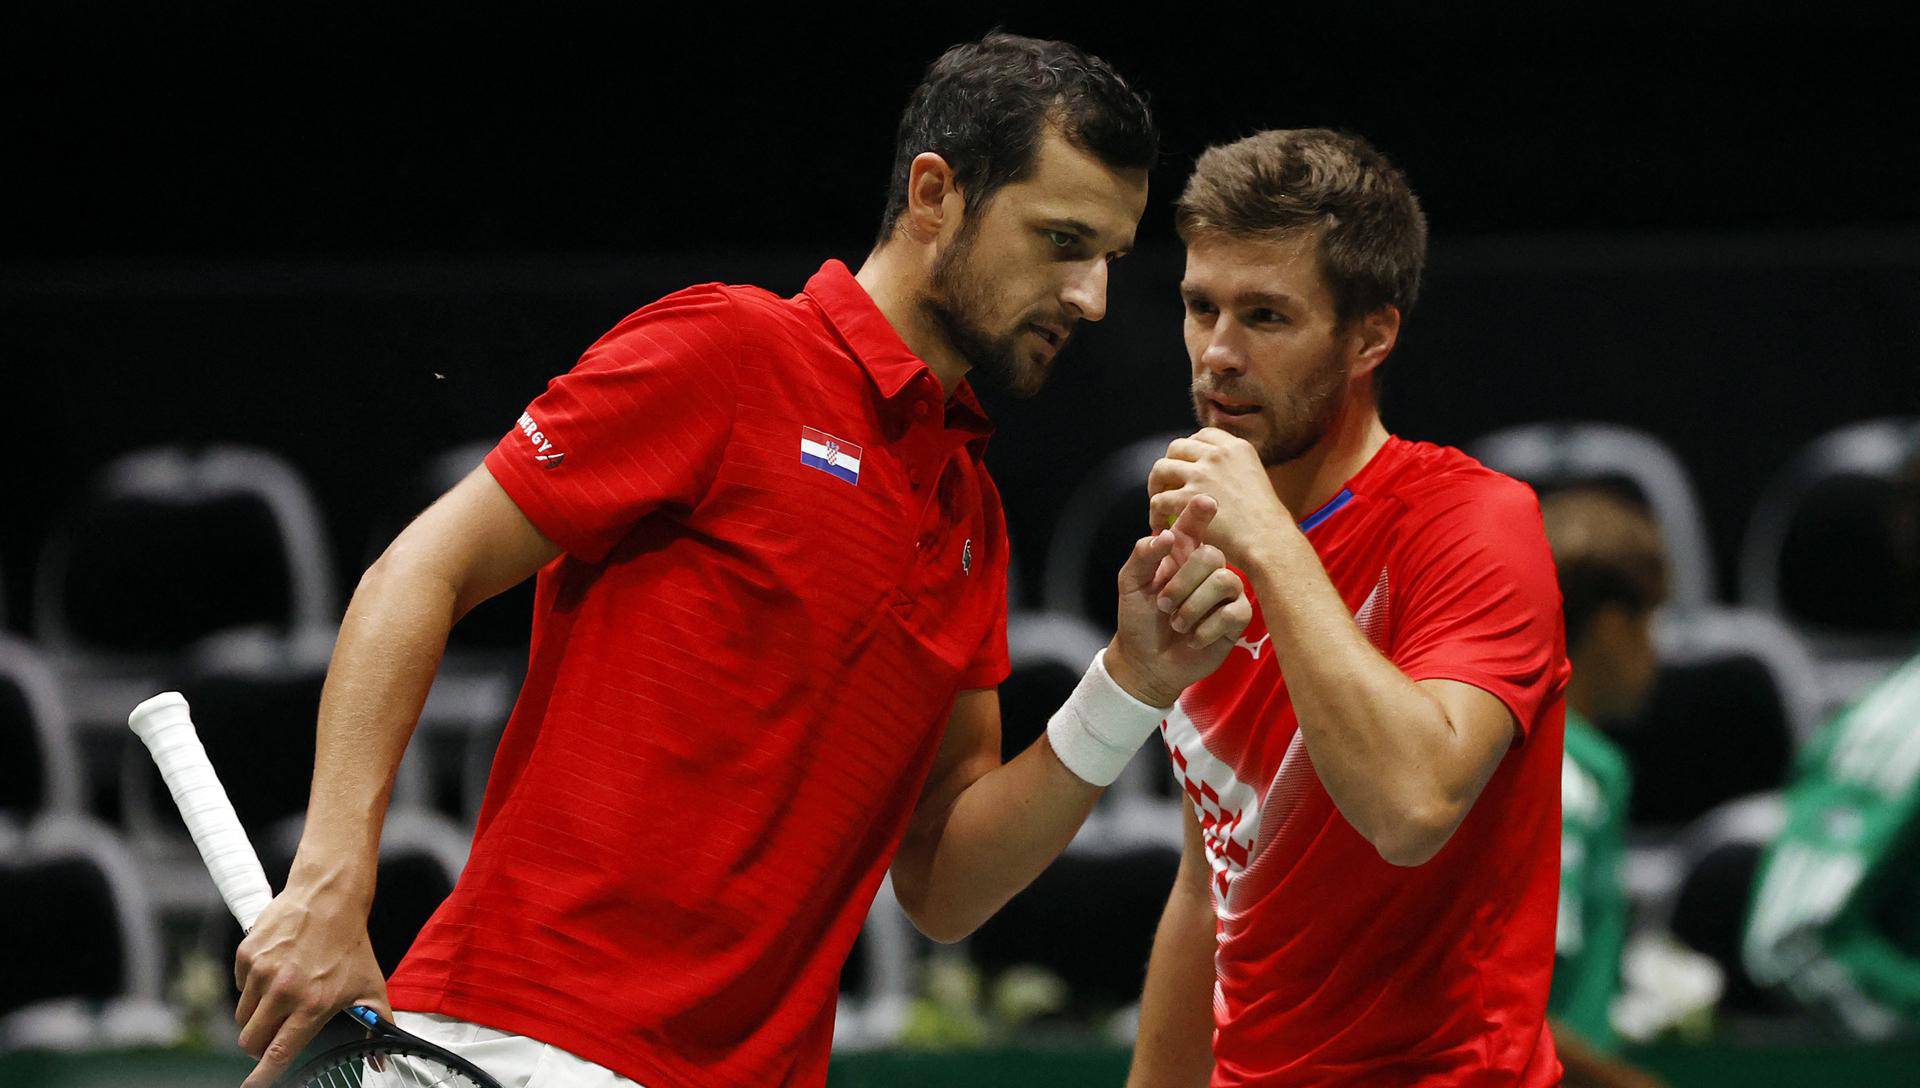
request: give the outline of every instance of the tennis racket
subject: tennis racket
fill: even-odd
[[[244,930],[248,930],[273,896],[261,866],[193,727],[186,698],[174,691],[147,699],[130,713],[129,726],[148,748],[225,903]],[[406,1032],[366,1006],[352,1006],[339,1014],[367,1033],[365,1037],[327,1049],[277,1082],[285,1088],[502,1088],[496,1080],[460,1056]]]

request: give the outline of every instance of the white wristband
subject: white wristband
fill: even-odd
[[[1116,780],[1141,744],[1164,720],[1170,708],[1156,708],[1133,698],[1114,681],[1104,665],[1104,647],[1096,656],[1072,694],[1048,722],[1047,735],[1055,754],[1071,772],[1094,786],[1106,787]]]

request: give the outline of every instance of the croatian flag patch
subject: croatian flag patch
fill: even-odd
[[[829,473],[851,484],[857,485],[863,448],[810,427],[803,427],[801,435],[801,460],[803,464]]]

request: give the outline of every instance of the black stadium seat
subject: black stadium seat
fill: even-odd
[[[1025,612],[1009,616],[1008,637],[1011,673],[999,689],[1002,725],[1001,747],[1003,760],[1011,760],[1032,745],[1044,731],[1052,715],[1072,693],[1097,653],[1107,645],[1111,632],[1066,613]],[[1149,740],[1127,767],[1107,796],[1105,807],[1124,798],[1146,796],[1157,777],[1163,776],[1167,760],[1156,741]]]
[[[1011,759],[1032,744],[1046,728],[1047,721],[1073,691],[1094,656],[1108,641],[1097,629],[1072,616],[1041,613],[1017,613],[1009,617],[1008,638],[1012,673],[999,689],[1001,706],[1003,759]]]
[[[1803,450],[1769,486],[1756,508],[1742,546],[1740,585],[1742,604],[1774,613],[1818,637],[1855,641],[1865,649],[1905,650],[1920,627],[1920,564],[1913,561],[1920,544],[1896,519],[1896,506],[1902,471],[1920,452],[1920,419],[1887,419],[1848,426],[1825,435]]]
[[[336,598],[323,523],[311,494],[293,468],[269,453],[236,447],[215,447],[197,453],[169,446],[128,455],[101,470],[77,505],[66,513],[45,548],[36,578],[35,632],[49,649],[63,653],[148,655],[170,653],[205,635],[233,626],[263,624],[283,630],[327,625],[335,618]]]
[[[869,1049],[893,1042],[907,1022],[913,997],[916,958],[931,944],[917,933],[899,906],[889,879],[883,881],[840,976],[833,1047],[837,1050]]]
[[[119,939],[114,889],[107,874],[87,857],[72,855],[25,859],[0,855],[0,917],[6,917],[0,956],[7,969],[0,972],[0,1015],[52,998],[77,996],[103,999],[122,992],[127,952]]]
[[[172,685],[187,697],[200,739],[245,829],[253,836],[262,836],[285,819],[305,814],[313,772],[318,709],[332,645],[327,638],[284,639],[253,632],[235,632],[208,640],[194,649]],[[179,846],[186,836],[172,801],[145,748],[135,743],[127,748],[121,773],[127,829],[143,847]],[[403,762],[391,803],[402,812],[421,802],[421,783],[415,760]]]
[[[1721,1007],[1729,1012],[1764,1013],[1784,1011],[1784,1000],[1755,983],[1740,960],[1743,929],[1764,844],[1749,842],[1730,842],[1718,847],[1700,859],[1683,875],[1671,923],[1676,938],[1718,963],[1727,982]]]
[[[104,501],[88,510],[82,523],[71,526],[63,559],[65,579],[48,591],[58,603],[60,640],[83,649],[144,655],[169,653],[206,635],[235,626],[262,624],[284,629],[292,618],[291,577],[271,511],[251,495],[225,494],[187,500],[133,494]]]
[[[1769,617],[1739,610],[1716,609],[1665,617],[1659,630],[1660,667],[1648,704],[1633,721],[1599,723],[1623,748],[1633,775],[1630,821],[1641,828],[1682,824],[1735,797],[1783,786],[1794,754],[1819,725],[1812,660],[1796,635]]]
[[[1769,792],[1733,799],[1700,816],[1677,837],[1682,877],[1666,917],[1667,926],[1679,940],[1717,962],[1727,982],[1720,1008],[1742,1014],[1776,1014],[1789,1009],[1784,999],[1754,982],[1742,961],[1742,945],[1761,855],[1785,822],[1785,809],[1778,793]]]
[[[1046,557],[1042,598],[1048,612],[1073,615],[1099,626],[1113,624],[1117,599],[1116,576],[1136,540],[1147,533],[1148,496],[1145,482],[1152,465],[1163,456],[1170,442],[1183,435],[1169,433],[1141,439],[1111,454],[1074,491],[1060,511]]]
[[[1716,576],[1704,515],[1688,472],[1668,446],[1652,435],[1610,423],[1531,424],[1490,434],[1469,445],[1466,451],[1490,468],[1531,484],[1542,494],[1575,484],[1598,486],[1621,493],[1645,505],[1660,529],[1670,554],[1672,603],[1683,609],[1705,606],[1716,596]]]
[[[1794,743],[1773,678],[1763,664],[1751,657],[1729,656],[1662,667],[1647,706],[1629,729],[1612,731],[1627,756],[1634,777],[1630,819],[1636,824],[1658,826],[1683,822],[1730,798],[1784,784]]]
[[[161,995],[162,953],[158,930],[136,868],[109,828],[75,814],[45,816],[0,852],[0,974],[0,1018],[43,1003],[53,1003],[60,1018],[86,1020],[96,1003],[117,1000],[157,1006]],[[27,1043],[10,1023],[0,1026],[0,1050],[10,1044]],[[84,1038],[93,1025],[84,1021],[75,1030]]]
[[[63,699],[53,672],[31,645],[0,634],[0,812],[23,826],[42,812],[79,812],[82,789]]]
[[[35,573],[33,619],[35,639],[61,677],[84,765],[96,786],[113,781],[126,744],[125,716],[133,706],[163,688],[185,647],[216,631],[249,624],[299,638],[331,631],[339,618],[331,552],[321,515],[305,481],[286,461],[263,451],[229,445],[193,450],[171,445],[127,454],[100,470],[50,533]],[[111,812],[117,796],[92,797],[101,812]]]
[[[1071,851],[1057,860],[969,939],[969,957],[990,973],[1021,965],[1039,966],[1066,980],[1077,1012],[1090,1013],[1124,1007],[1139,998],[1155,930],[1179,867],[1179,850],[1162,847],[1139,847],[1118,851]]]
[[[256,838],[282,820],[305,812],[313,769],[318,708],[327,660],[319,648],[302,653],[264,635],[258,641],[220,640],[225,644],[197,652],[200,659],[184,671],[175,686],[187,697],[199,736],[246,830]],[[127,826],[144,837],[159,828],[168,838],[184,834],[171,799],[144,747],[133,745],[126,748]]]
[[[449,872],[441,860],[426,852],[398,846],[384,851],[379,864],[378,889],[368,917],[369,935],[383,974],[392,974],[425,923],[451,891],[458,872]]]

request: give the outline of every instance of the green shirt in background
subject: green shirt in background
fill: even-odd
[[[1621,957],[1627,932],[1629,910],[1622,879],[1626,816],[1631,787],[1631,774],[1620,750],[1570,708],[1567,713],[1562,789],[1561,883],[1556,941],[1556,960],[1549,1001],[1549,1013],[1596,1049],[1611,1050],[1618,1044],[1609,1020],[1609,1008],[1618,986]]]
[[[1786,798],[1787,824],[1761,861],[1742,952],[1749,972],[1761,984],[1786,985],[1798,998],[1833,1010],[1861,1035],[1880,1038],[1920,1019],[1920,660],[1919,656],[1901,667],[1857,704],[1830,723],[1800,757]]]

